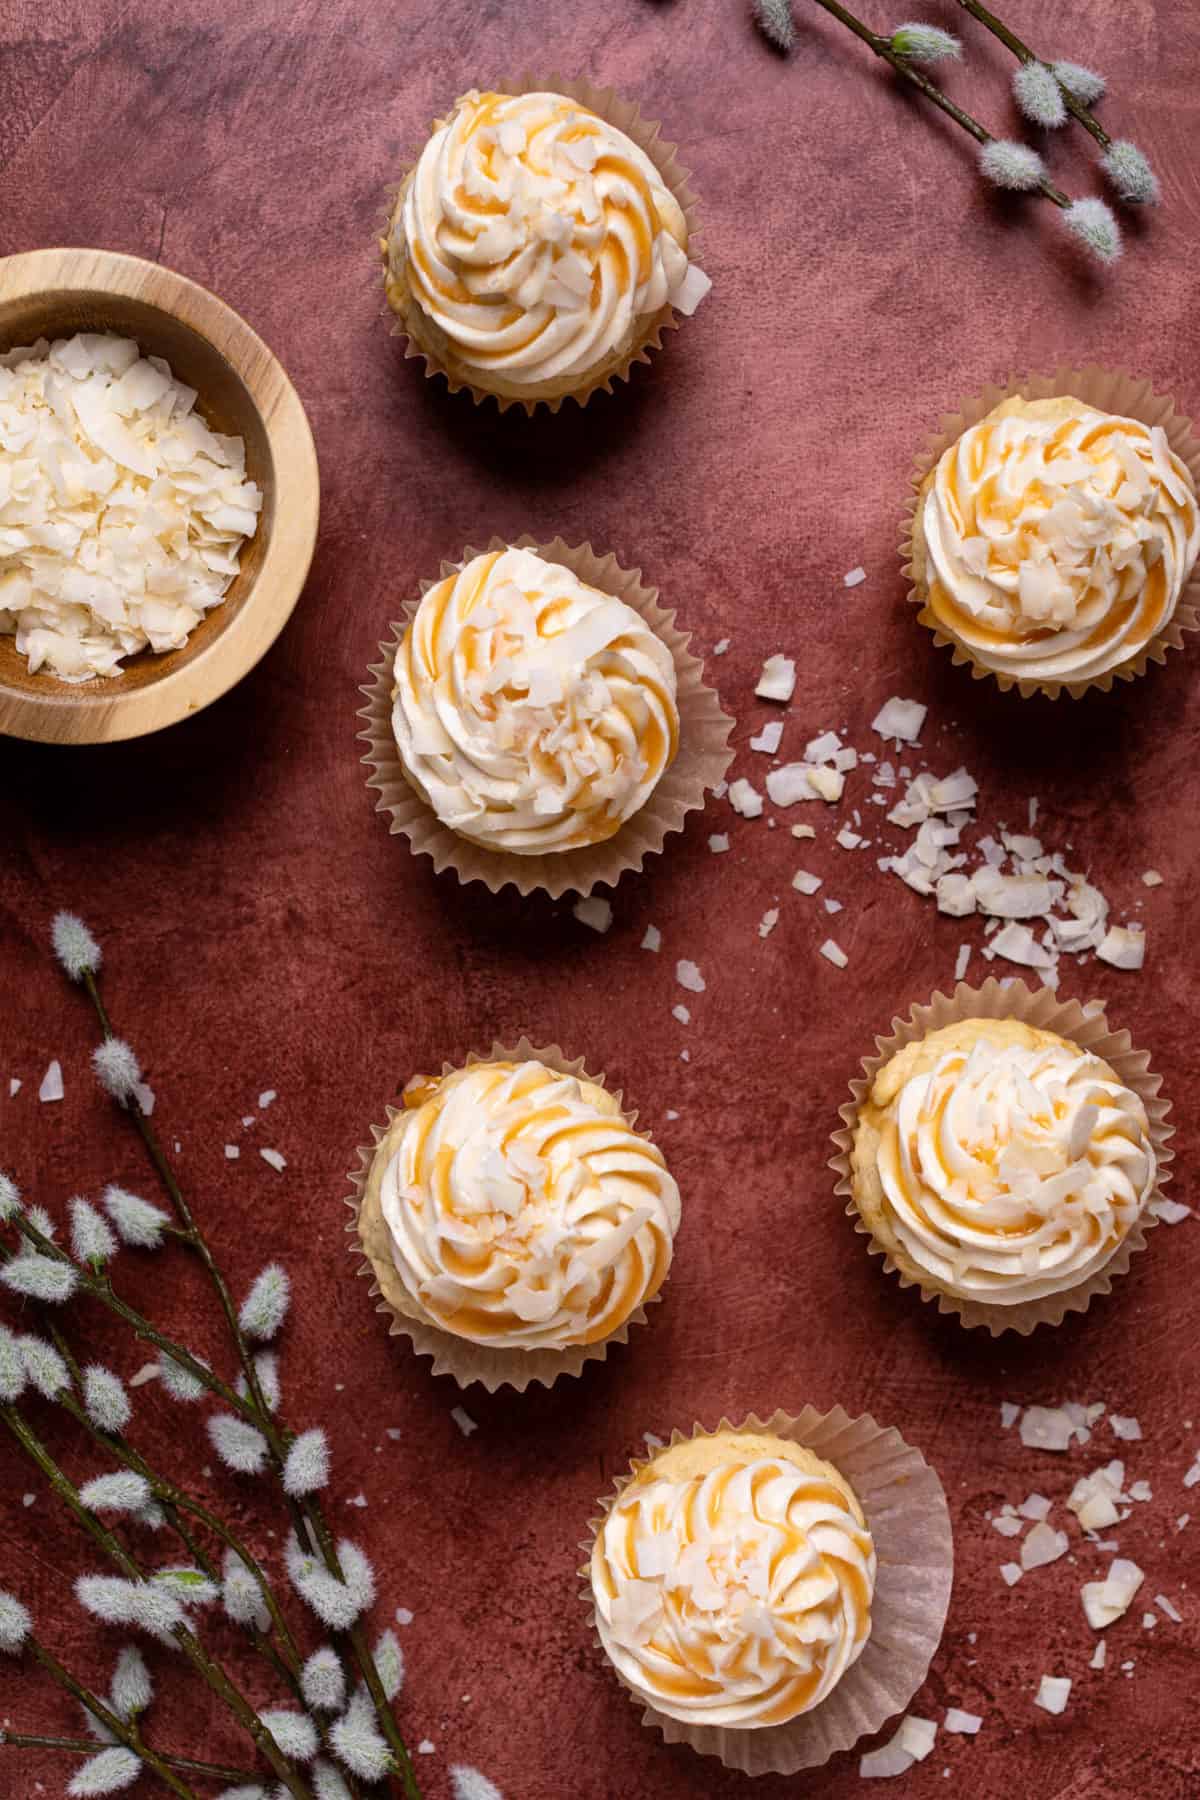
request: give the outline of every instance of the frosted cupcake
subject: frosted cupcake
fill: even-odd
[[[525,548],[483,553],[427,591],[400,644],[394,667],[392,729],[405,777],[443,825],[483,849],[524,857],[558,854],[602,843],[643,807],[677,754],[679,739],[676,672],[671,650],[631,606],[582,582],[572,571]]]
[[[657,342],[676,311],[691,313],[711,284],[689,257],[689,227],[682,171],[661,169],[629,131],[653,143],[633,110],[596,95],[596,104],[619,113],[628,131],[568,94],[536,91],[512,95],[471,90],[436,125],[416,164],[403,182],[382,243],[387,299],[415,348],[452,383],[509,402],[557,404],[566,395],[584,399]]]
[[[1054,695],[1139,671],[1147,652],[1169,632],[1200,549],[1200,520],[1192,475],[1160,426],[1106,412],[1071,395],[1031,399],[1014,394],[968,428],[944,451],[921,483],[913,524],[912,577],[922,619],[977,668],[1027,692],[1039,688]]]
[[[784,1725],[824,1702],[866,1648],[876,1576],[875,1545],[856,1494],[838,1470],[799,1444],[768,1433],[722,1430],[713,1435],[679,1441],[639,1468],[610,1506],[595,1539],[589,1567],[596,1626],[604,1650],[627,1688],[656,1712],[687,1725],[750,1732]]]
[[[848,1161],[852,1198],[862,1221],[896,1268],[925,1291],[982,1309],[1023,1309],[1094,1286],[1125,1244],[1156,1188],[1158,1161],[1146,1105],[1102,1057],[1050,1031],[1010,1018],[961,1018],[904,1044],[878,1068],[859,1105]]]
[[[616,1097],[596,1081],[530,1056],[472,1062],[439,1078],[417,1077],[404,1092],[404,1106],[375,1145],[362,1194],[357,1229],[385,1299],[400,1319],[429,1329],[408,1332],[419,1350],[440,1348],[447,1356],[446,1366],[466,1380],[494,1375],[516,1384],[578,1367],[583,1355],[623,1334],[667,1280],[680,1213],[679,1191],[656,1144],[635,1130]]]

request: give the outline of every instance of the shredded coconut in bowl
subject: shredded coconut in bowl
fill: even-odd
[[[142,355],[136,342],[113,334],[82,333],[50,343],[45,339],[0,355],[0,633],[12,635],[30,667],[72,682],[121,674],[121,659],[149,648],[157,652],[181,648],[206,612],[220,603],[237,573],[242,544],[256,532],[263,495],[246,475],[244,440],[212,432],[195,410],[197,392],[176,380],[163,358]]]

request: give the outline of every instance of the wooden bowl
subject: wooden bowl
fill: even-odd
[[[211,427],[245,441],[247,472],[264,493],[256,535],[242,547],[239,572],[222,602],[205,615],[181,650],[160,653],[148,650],[128,659],[119,675],[72,684],[44,672],[31,674],[11,635],[0,635],[0,733],[42,742],[91,743],[129,738],[152,732],[192,714],[222,695],[254,666],[277,637],[300,595],[314,551],[319,509],[319,476],[313,438],[301,403],[283,368],[257,335],[234,311],[198,284],[155,264],[125,255],[89,249],[54,249],[0,258],[0,350],[84,331],[113,331],[136,340],[142,350],[166,358],[175,376],[197,390],[197,410]]]

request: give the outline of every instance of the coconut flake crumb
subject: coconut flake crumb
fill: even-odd
[[[699,994],[706,991],[706,982],[697,964],[692,961],[680,960],[676,962],[675,975],[677,983],[687,991]]]
[[[1093,1629],[1102,1630],[1124,1615],[1141,1585],[1144,1577],[1142,1570],[1131,1561],[1116,1558],[1110,1565],[1105,1579],[1084,1584],[1081,1590],[1081,1599],[1086,1618]]]
[[[745,778],[739,778],[729,785],[728,798],[732,809],[741,816],[748,818],[760,817],[765,807],[761,793]]]
[[[661,946],[661,932],[654,925],[648,925],[641,941],[641,948],[648,951],[657,953]]]
[[[779,749],[784,729],[783,722],[778,720],[767,722],[760,733],[750,739],[749,746],[752,750],[773,756]]]
[[[588,896],[577,901],[572,909],[575,918],[581,923],[602,934],[608,931],[612,922],[612,905],[606,900],[597,896]]]
[[[462,1406],[455,1406],[451,1411],[450,1415],[464,1436],[468,1437],[479,1428],[477,1423],[465,1410]]]
[[[1151,1204],[1151,1210],[1154,1215],[1170,1225],[1176,1225],[1193,1216],[1190,1208],[1182,1203],[1164,1198],[1161,1198]]]
[[[839,969],[844,969],[848,963],[848,957],[835,940],[829,938],[824,941],[820,947],[819,954]]]
[[[238,1146],[226,1143],[224,1147],[224,1155],[227,1160],[237,1160],[240,1156],[240,1150]]]
[[[1043,1675],[1034,1703],[1049,1713],[1057,1715],[1065,1712],[1072,1685],[1071,1680],[1067,1678],[1056,1678]]]
[[[1000,1408],[1002,1429],[1009,1430],[1019,1417],[1022,1409],[1019,1405],[1009,1402],[1002,1402]]]
[[[872,722],[872,729],[884,739],[912,743],[918,738],[927,714],[927,707],[917,702],[893,696],[883,706]]]
[[[1095,1670],[1104,1669],[1107,1658],[1107,1640],[1101,1639],[1097,1644],[1090,1661],[1090,1667]]]
[[[42,1079],[39,1089],[39,1100],[44,1103],[62,1101],[65,1092],[60,1062],[56,1059],[50,1062]]]
[[[791,826],[791,834],[794,838],[812,840],[816,838],[816,832],[814,828],[805,824],[796,824]]]
[[[1052,1502],[1046,1497],[1036,1492],[1026,1497],[1017,1510],[1024,1519],[1039,1521],[1044,1520],[1052,1509]]]
[[[944,1729],[949,1732],[966,1735],[977,1735],[983,1722],[982,1717],[958,1708],[951,1707],[947,1711],[944,1723]]]
[[[686,1025],[690,1023],[691,1015],[689,1009],[680,1003],[672,1007],[672,1017],[676,1019],[679,1023]]]
[[[1139,1421],[1136,1417],[1111,1414],[1109,1420],[1110,1426],[1116,1438],[1126,1441],[1137,1441],[1142,1439],[1142,1433]]]
[[[792,879],[792,887],[802,893],[809,896],[816,893],[822,886],[822,878],[802,868],[797,870]]]
[[[1047,1565],[1065,1555],[1069,1547],[1067,1533],[1056,1530],[1043,1521],[1033,1525],[1021,1547],[1021,1564],[1025,1572]]]
[[[774,930],[780,916],[778,908],[771,908],[765,912],[758,926],[758,935],[764,939]]]
[[[1031,1406],[1025,1410],[1021,1419],[1019,1431],[1022,1443],[1029,1447],[1058,1452],[1066,1452],[1078,1428],[1065,1409]]]
[[[859,1759],[859,1777],[864,1779],[889,1778],[904,1774],[913,1766],[915,1759],[909,1750],[905,1748],[902,1738],[904,1726],[902,1721],[901,1727],[887,1744],[876,1750],[865,1754]]]
[[[936,1738],[937,1726],[935,1721],[908,1715],[902,1721],[897,1736],[900,1746],[916,1761],[922,1761],[932,1752]]]
[[[1146,887],[1153,888],[1163,884],[1164,877],[1157,869],[1148,869],[1142,873],[1141,880]]]
[[[277,1097],[277,1092],[273,1089],[268,1089],[259,1094],[257,1103],[260,1110],[266,1110],[274,1101]]]
[[[1145,936],[1143,932],[1112,925],[1097,947],[1096,953],[1099,958],[1117,969],[1136,970],[1143,968],[1145,952]]]
[[[719,640],[713,647],[712,654],[716,656],[722,656],[726,654],[730,647],[731,639],[726,637]]]
[[[9,1081],[9,1097],[15,1097],[22,1087],[22,1082],[20,1078],[12,1077]]]
[[[766,658],[755,692],[758,697],[784,703],[791,701],[795,686],[795,662],[779,653]]]
[[[728,852],[730,845],[730,840],[727,834],[711,834],[708,839],[708,846],[711,853],[718,854]]]
[[[845,588],[854,588],[866,580],[866,573],[864,568],[858,566],[843,575],[843,580]]]
[[[1155,1597],[1155,1603],[1166,1617],[1174,1623],[1183,1623],[1182,1616],[1167,1596],[1158,1593]]]
[[[1024,1572],[1019,1564],[1011,1561],[1000,1566],[1000,1572],[1003,1579],[1009,1587],[1015,1586],[1022,1578]]]
[[[260,1153],[262,1159],[278,1172],[282,1172],[287,1167],[286,1160],[282,1154],[273,1148],[261,1148]]]

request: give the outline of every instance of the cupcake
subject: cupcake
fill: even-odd
[[[823,1415],[808,1405],[796,1416],[781,1412],[680,1435],[617,1482],[593,1526],[580,1576],[599,1644],[627,1693],[667,1743],[683,1743],[749,1775],[788,1775],[826,1763],[906,1709],[925,1677],[944,1628],[953,1575],[953,1540],[945,1495],[935,1472],[898,1431],[835,1407]]]
[[[446,827],[483,849],[525,857],[566,852],[604,842],[643,807],[676,755],[679,739],[676,673],[671,651],[633,608],[528,549],[509,548],[479,555],[427,591],[399,646],[394,667],[392,730],[406,779]]]
[[[615,1499],[596,1536],[589,1565],[596,1625],[604,1650],[627,1688],[656,1712],[689,1725],[753,1731],[786,1724],[824,1701],[863,1652],[869,1634],[876,1575],[876,1551],[859,1500],[837,1468],[795,1443],[768,1433],[722,1430],[713,1436],[681,1440],[641,1467]]]
[[[864,1088],[849,1144],[848,1170],[853,1207],[889,1262],[927,1295],[943,1295],[969,1324],[1019,1313],[1024,1330],[1040,1316],[1061,1318],[1065,1301],[1097,1291],[1138,1225],[1158,1180],[1158,1151],[1146,1103],[1096,1051],[1017,1017],[960,1017],[894,1048]]]
[[[439,122],[401,187],[382,242],[387,299],[416,351],[453,386],[527,406],[589,396],[657,342],[676,311],[691,313],[711,284],[689,257],[688,195],[669,149],[655,146],[670,168],[660,168],[635,136],[654,146],[635,111],[596,94],[597,110],[565,94],[540,91],[512,94],[471,90]],[[616,111],[628,130],[601,114]]]
[[[416,1077],[370,1158],[358,1206],[357,1231],[388,1307],[421,1353],[442,1353],[443,1366],[463,1379],[511,1380],[513,1386],[571,1371],[636,1322],[667,1279],[680,1214],[679,1191],[655,1143],[635,1130],[616,1096],[572,1065],[550,1066],[522,1044],[517,1055],[470,1062],[439,1077]]]
[[[1026,692],[1041,688],[1052,695],[1139,672],[1148,654],[1169,635],[1200,548],[1200,518],[1192,475],[1161,426],[1107,412],[1067,393],[1029,399],[1016,393],[968,427],[942,453],[920,485],[913,524],[911,568],[922,620],[976,668]]]

